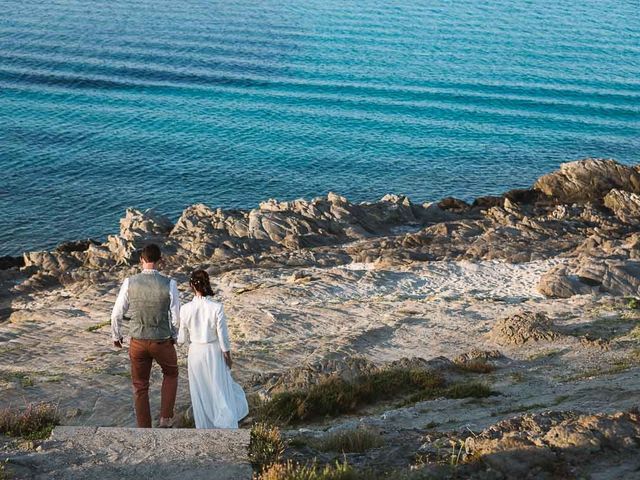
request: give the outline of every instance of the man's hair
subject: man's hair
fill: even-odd
[[[150,263],[155,263],[159,261],[161,257],[161,251],[158,245],[154,244],[148,244],[142,249],[141,253],[141,257],[143,261]]]

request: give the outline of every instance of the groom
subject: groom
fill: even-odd
[[[151,243],[143,248],[141,254],[142,272],[124,280],[111,315],[112,336],[115,347],[122,348],[123,338],[121,329],[123,316],[129,311],[131,312],[129,331],[131,339],[129,353],[137,423],[138,428],[151,428],[152,424],[148,393],[150,375],[153,359],[159,364],[163,373],[161,396],[160,428],[171,428],[173,419],[178,377],[177,354],[174,346],[179,319],[180,304],[176,281],[159,273],[156,268],[161,256],[160,247]]]

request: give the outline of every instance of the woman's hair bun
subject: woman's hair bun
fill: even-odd
[[[210,279],[208,273],[204,270],[199,269],[193,272],[190,279],[190,283],[193,287],[200,295],[207,296],[213,296],[213,292],[210,283]]]

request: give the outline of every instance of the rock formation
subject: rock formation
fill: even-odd
[[[568,259],[567,264],[557,266],[542,277],[539,290],[550,297],[565,297],[602,291],[618,295],[636,295],[638,291],[637,273],[638,215],[640,211],[640,174],[637,169],[609,160],[588,159],[561,165],[560,170],[541,177],[531,190],[513,190],[500,197],[481,197],[471,204],[449,197],[437,203],[414,204],[406,196],[386,195],[379,202],[355,204],[333,193],[310,200],[283,202],[269,200],[252,210],[221,210],[199,204],[188,207],[175,224],[157,212],[129,209],[121,221],[119,234],[110,236],[104,244],[88,241],[62,244],[52,252],[29,252],[24,255],[25,269],[35,277],[29,284],[45,286],[57,281],[94,281],[105,276],[116,276],[137,262],[137,252],[145,243],[156,242],[164,245],[166,267],[178,271],[195,266],[207,268],[213,273],[254,266],[269,267],[293,266],[324,267],[354,262],[375,264],[377,268],[434,260],[499,260],[516,263],[562,256]]]

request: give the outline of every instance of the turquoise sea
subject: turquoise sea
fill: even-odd
[[[636,0],[243,0],[110,0],[0,0],[0,255],[50,247],[64,240],[104,236],[115,231],[126,206],[153,207],[175,218],[189,204],[200,202],[222,207],[251,207],[266,198],[289,199],[338,192],[354,201],[375,200],[389,192],[408,194],[416,203],[452,195],[467,199],[532,184],[533,179],[567,161],[589,156],[612,157],[626,163],[640,163],[640,2]]]

